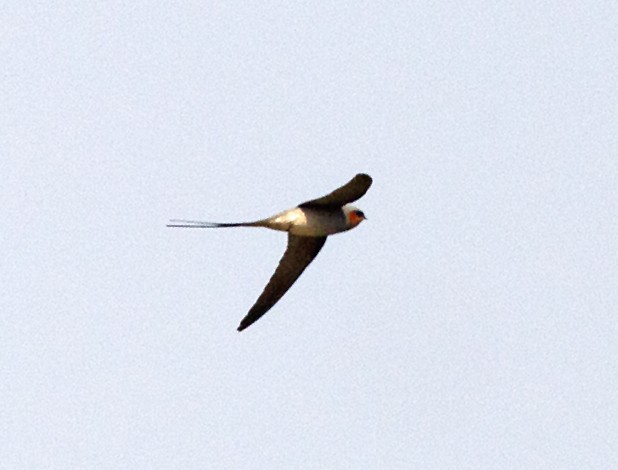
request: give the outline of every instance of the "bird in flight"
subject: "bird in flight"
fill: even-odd
[[[270,310],[288,290],[317,255],[325,243],[327,236],[355,228],[365,219],[364,213],[350,204],[363,196],[372,184],[372,178],[366,174],[357,174],[349,182],[325,196],[305,202],[292,209],[287,210],[268,218],[252,222],[232,223],[216,223],[173,219],[167,227],[197,228],[246,227],[263,227],[288,233],[287,248],[274,273],[260,296],[239,325],[238,331],[244,330]]]

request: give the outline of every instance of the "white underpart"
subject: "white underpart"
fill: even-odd
[[[272,229],[286,231],[294,235],[301,236],[325,236],[348,230],[354,227],[347,223],[346,217],[343,211],[327,211],[311,208],[295,208],[283,212],[267,219],[267,226]]]

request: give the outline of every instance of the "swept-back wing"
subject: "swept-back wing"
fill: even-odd
[[[372,178],[366,174],[358,174],[343,186],[322,197],[305,202],[298,206],[302,208],[307,207],[341,207],[362,197],[368,190],[372,183]]]
[[[288,290],[317,255],[326,241],[326,237],[305,237],[288,234],[288,244],[286,250],[269,282],[260,296],[248,313],[243,319],[238,327],[238,331],[244,330],[264,315]]]

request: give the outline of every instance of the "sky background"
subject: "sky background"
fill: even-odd
[[[0,467],[10,469],[334,468],[447,469],[618,469],[618,32],[618,3],[607,1],[565,2],[272,2],[14,1],[3,2],[0,33],[0,244]],[[261,292],[284,251],[286,236],[263,229],[187,230],[165,228],[169,218],[238,222],[264,217],[335,189],[360,171],[372,175],[375,184],[358,204],[369,219],[354,231],[330,237],[320,255],[277,306],[241,335],[235,328]]]

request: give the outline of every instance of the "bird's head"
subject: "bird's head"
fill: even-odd
[[[359,209],[351,205],[347,205],[342,208],[346,218],[346,222],[350,227],[354,227],[360,224],[366,218],[363,212]]]

